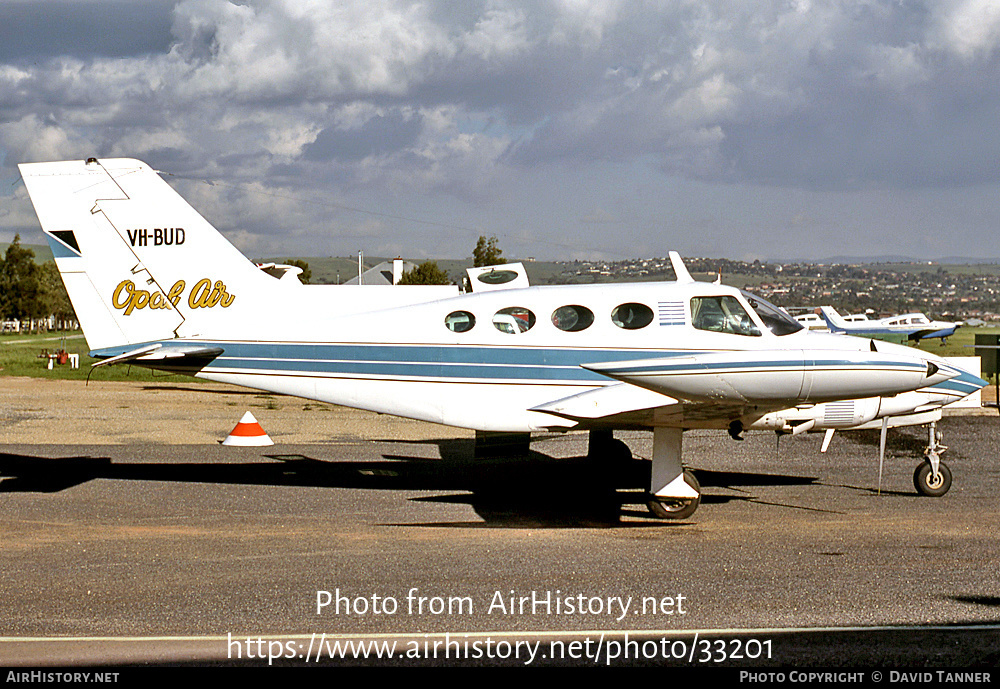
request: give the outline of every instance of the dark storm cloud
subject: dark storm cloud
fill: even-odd
[[[342,193],[345,206],[387,198],[458,218],[490,209],[480,224],[512,224],[510,206],[518,206],[517,234],[559,237],[590,230],[582,218],[632,219],[636,246],[660,246],[671,234],[702,237],[705,225],[722,238],[763,206],[753,198],[768,194],[767,212],[754,221],[782,246],[819,231],[837,237],[845,192],[897,195],[891,203],[864,195],[854,224],[879,223],[899,235],[922,223],[922,242],[934,241],[971,195],[940,196],[902,225],[897,208],[928,189],[995,189],[1000,168],[1000,6],[993,0],[764,0],[753,4],[735,0],[586,0],[430,2],[368,0],[304,3],[293,0],[60,1],[0,4],[0,171],[13,179],[15,162],[103,155],[132,156],[184,175],[249,185],[244,195],[192,187],[213,217],[238,218],[248,242],[294,220],[303,236],[330,225],[327,214],[277,200],[290,196],[260,193],[260,186],[318,194]],[[992,221],[999,213],[994,197],[982,190],[983,218]],[[684,199],[683,214],[668,199]]]
[[[0,61],[20,63],[58,56],[71,56],[80,58],[113,57],[120,58],[144,54],[165,53],[173,41],[171,32],[173,0],[46,0],[42,2],[20,2],[16,1],[0,4]]]
[[[420,134],[422,128],[420,118],[416,116],[406,117],[399,113],[394,112],[386,115],[375,115],[357,130],[345,130],[331,127],[320,132],[314,142],[305,147],[303,154],[306,159],[312,161],[324,161],[333,159],[350,160],[360,160],[371,155],[377,155],[406,149],[414,144]]]
[[[985,3],[953,3],[935,15],[920,3],[799,3],[725,13],[726,3],[706,3],[682,18],[668,11],[645,16],[648,27],[636,26],[634,17],[623,17],[618,26],[639,37],[632,46],[610,29],[606,35],[620,47],[621,63],[603,79],[592,79],[573,107],[553,109],[543,125],[511,150],[509,159],[528,166],[558,160],[582,163],[644,155],[655,157],[664,172],[699,179],[770,184],[819,189],[874,185],[903,187],[936,184],[956,185],[998,181],[997,156],[1000,140],[996,133],[1000,101],[1000,62],[996,48],[996,13]],[[978,19],[985,23],[979,32],[957,33]],[[648,39],[653,35],[670,36],[659,47]]]
[[[938,109],[932,100],[915,107],[895,99],[873,99],[871,106],[839,104],[826,110],[815,104],[813,110],[774,120],[736,123],[726,127],[719,153],[733,166],[733,178],[777,185],[821,189],[865,188],[872,185],[912,188],[990,183],[1000,181],[1000,138],[997,134],[997,108],[1000,103],[995,94],[984,94],[972,101],[959,97],[949,106]]]

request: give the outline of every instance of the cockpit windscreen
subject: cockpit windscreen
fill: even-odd
[[[774,335],[781,336],[797,332],[803,329],[803,325],[793,318],[783,310],[762,298],[745,291],[740,291],[765,325]]]

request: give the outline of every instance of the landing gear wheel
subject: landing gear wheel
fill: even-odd
[[[697,509],[700,504],[701,494],[700,484],[690,470],[684,470],[684,481],[699,494],[697,498],[692,499],[660,498],[653,496],[647,501],[647,507],[651,514],[660,519],[680,520],[689,518]]]
[[[937,476],[934,476],[930,462],[924,462],[915,469],[913,480],[916,490],[921,494],[933,497],[940,497],[947,493],[951,486],[952,482],[952,475],[947,465],[942,462],[939,463],[939,470]]]

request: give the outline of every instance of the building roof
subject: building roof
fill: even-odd
[[[384,261],[362,273],[362,279],[360,283],[357,275],[343,284],[382,285],[393,285],[393,261]],[[417,264],[404,260],[402,263],[402,272],[410,271],[416,268]]]

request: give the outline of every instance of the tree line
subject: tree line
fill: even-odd
[[[76,320],[75,314],[55,263],[52,259],[41,264],[36,263],[34,252],[30,249],[23,247],[18,233],[0,260],[0,320],[16,320],[33,323],[55,317],[56,321],[63,323]]]
[[[0,321],[16,320],[29,323],[31,327],[54,316],[58,327],[65,323],[76,321],[76,316],[54,260],[50,260],[40,264],[36,263],[34,251],[21,245],[21,239],[18,233],[0,260]],[[451,284],[448,275],[439,269],[435,261],[427,261],[404,275],[400,284]],[[505,263],[496,236],[488,238],[481,236],[473,252],[475,267]],[[300,278],[304,283],[308,283],[311,272],[306,262],[298,260],[288,260],[290,264],[304,268]]]
[[[426,261],[413,269],[405,272],[398,284],[403,285],[442,285],[453,284],[446,271],[441,270],[435,261]],[[480,236],[473,252],[474,268],[507,263],[495,235],[488,239],[484,236]]]

